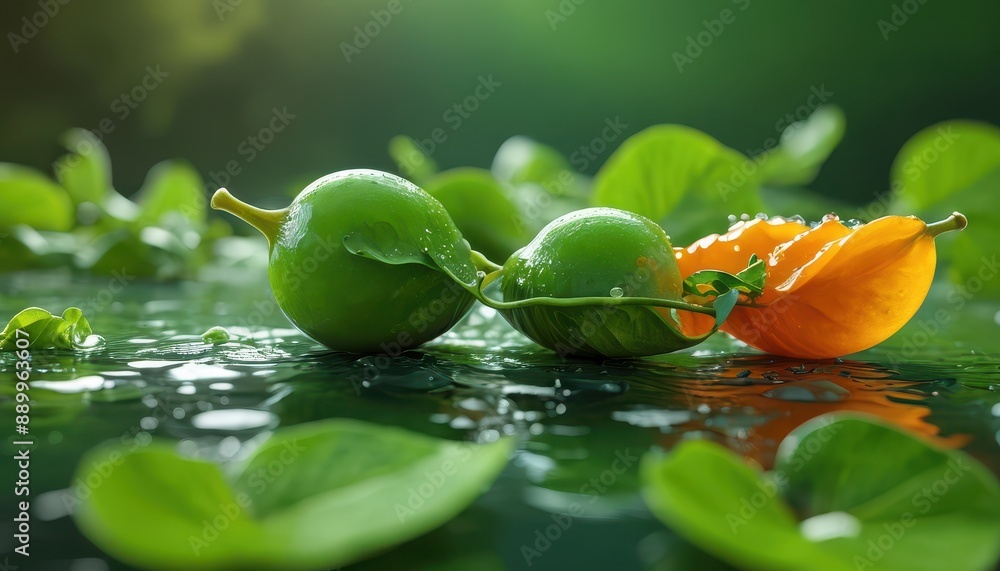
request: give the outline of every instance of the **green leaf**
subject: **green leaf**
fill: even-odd
[[[964,284],[973,279],[980,280],[985,293],[1000,297],[1000,279],[981,279],[982,275],[995,275],[996,242],[1000,236],[1000,213],[995,206],[1000,188],[1000,129],[988,124],[965,121],[949,121],[924,129],[905,143],[893,163],[892,172],[891,212],[903,214],[915,214],[928,221],[943,219],[954,211],[961,211],[970,221],[969,227],[959,234],[941,236],[936,240],[940,257],[952,263],[951,275],[956,282]],[[868,209],[873,212],[884,210],[884,205],[876,204]]]
[[[7,229],[20,224],[27,225],[37,230],[47,230],[66,231],[72,228],[75,222],[75,211],[72,203],[64,189],[40,172],[30,168],[8,163],[0,163],[0,229]]]
[[[1000,550],[1000,485],[988,469],[963,452],[941,448],[877,421],[843,416],[834,421],[820,418],[795,429],[782,443],[777,454],[775,473],[782,472],[788,476],[781,492],[799,514],[808,517],[845,513],[855,518],[860,528],[856,535],[819,542],[827,551],[855,564],[878,557],[880,566],[892,569],[987,569],[996,563]],[[880,543],[882,535],[889,535],[893,546],[871,551],[870,542]]]
[[[596,175],[593,205],[610,206],[638,213],[661,222],[675,244],[686,244],[712,231],[725,232],[730,214],[754,214],[764,209],[758,195],[756,180],[745,173],[754,173],[752,161],[701,132],[680,125],[662,125],[648,128],[629,138],[611,156]]]
[[[515,136],[505,141],[498,150],[493,160],[491,170],[496,179],[514,185],[533,183],[541,185],[551,194],[556,195],[579,193],[581,176],[572,169],[563,155],[554,149],[524,136]]]
[[[389,154],[396,163],[402,175],[421,186],[426,181],[438,172],[438,167],[431,157],[427,155],[416,141],[407,136],[400,135],[391,139],[389,143]]]
[[[160,225],[165,217],[182,216],[191,228],[201,234],[207,225],[207,213],[203,182],[200,176],[189,164],[179,161],[165,161],[154,166],[149,172],[143,185],[134,198],[140,208],[136,223],[142,226]]]
[[[808,184],[816,178],[822,165],[844,137],[845,121],[843,112],[835,106],[824,106],[816,110],[808,119],[789,125],[783,132],[778,146],[755,159],[760,165],[759,177],[763,184],[778,186],[791,186]]]
[[[173,568],[207,569],[252,567],[256,569],[310,569],[340,566],[358,560],[432,530],[464,510],[492,483],[507,462],[513,441],[508,439],[482,446],[436,439],[394,428],[338,418],[279,430],[241,465],[225,472],[217,464],[183,458],[165,444],[155,443],[143,449],[130,451],[117,444],[103,446],[86,455],[77,474],[82,481],[101,475],[102,482],[73,514],[84,533],[107,552],[134,565]],[[265,477],[277,467],[281,477]]]
[[[477,284],[477,268],[473,262],[469,245],[456,226],[445,208],[438,201],[434,201],[415,216],[397,216],[394,222],[382,221],[368,225],[362,230],[351,233],[343,238],[344,247],[353,254],[393,265],[412,264],[422,264],[432,269],[442,271],[461,283],[470,286]]]
[[[459,229],[474,249],[483,253],[487,257],[501,264],[516,250],[528,243],[531,239],[521,213],[489,171],[473,168],[451,169],[425,182],[424,189],[443,204]]]
[[[966,121],[950,121],[937,124],[922,130],[907,141],[900,150],[893,163],[891,178],[896,199],[893,210],[903,214],[926,211],[944,202],[966,197],[956,196],[1000,168],[1000,129],[989,124]],[[961,204],[947,206],[951,210],[959,209]],[[995,190],[990,195],[996,196]]]
[[[766,570],[810,569],[835,571],[865,568],[918,570],[949,569],[976,570],[989,568],[1000,554],[1000,486],[989,470],[961,451],[939,449],[921,439],[874,421],[850,415],[830,415],[813,420],[792,432],[780,445],[774,471],[765,474],[752,470],[739,457],[716,444],[703,441],[684,442],[668,456],[649,454],[641,466],[646,500],[655,515],[700,547],[742,568]]]
[[[24,310],[15,315],[0,334],[0,350],[12,351],[25,348],[18,340],[27,340],[27,346],[36,349],[89,349],[100,345],[104,341],[100,336],[94,335],[88,322],[80,309],[73,307],[67,308],[60,318],[41,308],[32,307]]]
[[[70,152],[56,161],[54,168],[56,177],[69,194],[74,204],[89,202],[100,205],[112,188],[110,159],[104,144],[89,130],[77,128],[69,131],[62,136],[62,143]]]
[[[748,267],[735,275],[716,270],[703,270],[696,272],[684,280],[683,285],[685,295],[692,295],[701,297],[722,295],[732,290],[745,294],[751,298],[757,297],[763,293],[766,276],[766,266],[763,260],[758,259],[754,253],[749,260]]]
[[[789,508],[775,497],[776,485],[753,470],[737,456],[718,444],[702,440],[685,441],[668,455],[651,453],[644,456],[640,468],[644,498],[651,511],[675,531],[705,550],[742,568],[767,571],[813,569],[854,569],[847,565],[837,566],[833,558],[801,536],[795,517]]]

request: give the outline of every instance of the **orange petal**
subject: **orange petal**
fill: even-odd
[[[927,232],[927,224],[914,217],[889,216],[874,221],[816,249],[822,239],[809,236],[812,232],[825,233],[824,224],[789,244],[781,247],[772,260],[767,291],[760,301],[769,305],[759,309],[745,308],[733,313],[723,329],[745,342],[767,352],[801,358],[830,358],[867,349],[883,341],[900,329],[915,313],[925,298],[933,278],[936,259],[933,237],[936,232]]]
[[[801,223],[777,218],[769,220],[757,219],[735,223],[726,234],[714,234],[703,238],[686,248],[674,248],[681,276],[687,277],[699,270],[710,269],[724,271],[735,274],[745,268],[752,253],[766,262],[775,248],[808,231],[809,227]],[[682,311],[677,313],[680,319],[683,333],[691,336],[702,335],[714,326],[714,317]],[[732,315],[746,308],[736,307]],[[769,275],[767,285],[771,284]]]

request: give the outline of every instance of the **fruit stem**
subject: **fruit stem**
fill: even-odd
[[[944,220],[926,225],[925,233],[931,237],[935,237],[940,234],[951,231],[962,230],[968,226],[968,220],[964,215],[958,212],[954,212],[951,216]]]
[[[268,239],[269,245],[273,245],[279,230],[287,215],[289,209],[267,210],[258,208],[243,202],[236,198],[226,188],[220,188],[213,194],[210,204],[213,209],[225,211],[241,219],[257,229]]]

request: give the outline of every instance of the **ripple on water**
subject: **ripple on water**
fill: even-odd
[[[194,415],[191,419],[191,423],[194,427],[202,430],[223,431],[236,431],[259,430],[274,428],[278,425],[279,419],[276,415],[270,412],[261,410],[232,408],[207,411]]]

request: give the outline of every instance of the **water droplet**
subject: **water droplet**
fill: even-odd
[[[848,220],[844,223],[848,228],[855,229],[860,227],[864,225],[864,222],[858,219],[853,218]]]
[[[806,223],[805,219],[800,215],[796,214],[786,218],[786,221],[791,222],[797,223],[805,225]]]
[[[622,288],[620,287],[615,287],[610,290],[610,296],[614,298],[619,298],[623,296],[624,292]]]
[[[769,219],[769,217],[766,213],[760,212],[762,213],[758,213],[755,215],[755,219],[761,220],[765,220],[765,221]]]

